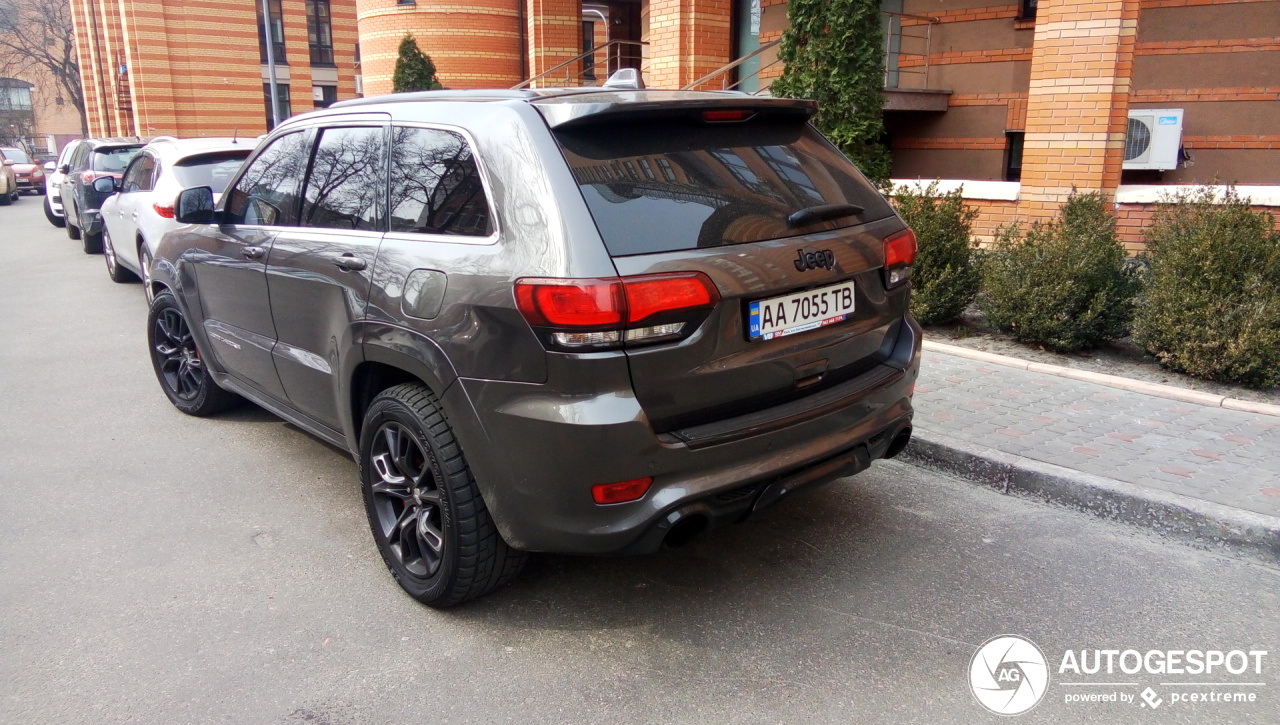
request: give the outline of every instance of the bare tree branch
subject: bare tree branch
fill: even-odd
[[[59,92],[80,114],[82,133],[88,133],[84,94],[76,52],[70,4],[67,0],[0,0],[0,72],[7,76],[16,76],[20,74],[46,74],[52,78]]]

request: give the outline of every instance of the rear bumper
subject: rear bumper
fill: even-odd
[[[887,453],[896,437],[909,430],[912,413],[910,394],[918,373],[921,331],[909,317],[890,361],[867,374],[871,382],[851,394],[815,408],[811,417],[791,415],[784,425],[709,442],[692,442],[655,434],[630,389],[578,394],[559,392],[546,386],[462,378],[445,393],[444,402],[495,522],[509,544],[523,550],[583,554],[647,553],[656,550],[668,536],[740,520],[801,488],[856,473]],[[606,506],[595,505],[590,494],[592,485],[648,477],[654,478],[648,493],[640,501]],[[626,359],[600,354],[599,365],[626,365]]]
[[[103,220],[100,210],[96,209],[81,209],[79,212],[78,222],[81,229],[84,233],[95,234],[101,232],[103,228]]]

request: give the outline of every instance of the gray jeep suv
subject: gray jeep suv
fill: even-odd
[[[808,123],[815,104],[726,93],[547,89],[535,91],[441,91],[353,100],[282,123],[247,161],[216,205],[208,188],[186,189],[177,198],[178,228],[163,237],[151,270],[155,297],[147,330],[161,388],[181,411],[204,416],[245,397],[356,457],[373,537],[396,580],[422,603],[446,607],[483,594],[513,578],[528,552],[635,555],[682,542],[710,527],[745,519],[801,488],[857,472],[902,450],[909,438],[922,332],[907,311],[915,238],[871,183]]]

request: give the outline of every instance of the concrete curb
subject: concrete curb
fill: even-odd
[[[1259,560],[1272,565],[1280,564],[1280,518],[1263,515],[1167,492],[1141,487],[955,440],[948,436],[916,427],[910,446],[900,455],[903,460],[954,475],[1008,493],[1020,494],[1094,514],[1099,517],[1149,529],[1163,536],[1180,540],[1200,548],[1215,549]]]
[[[988,352],[925,340],[923,344],[924,350],[966,358],[998,365],[1074,379],[1154,396],[1213,407],[1220,407],[1246,412],[1280,417],[1280,405],[1247,401],[1173,386],[1147,382],[1118,376],[1035,362]]]

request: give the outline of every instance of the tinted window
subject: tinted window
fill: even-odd
[[[98,150],[93,153],[92,170],[110,173],[121,173],[139,151],[140,147],[114,148]]]
[[[128,168],[124,176],[122,187],[122,191],[126,193],[153,190],[153,181],[156,164],[154,158],[147,154],[143,154],[135,159]]]
[[[800,235],[880,219],[892,214],[889,204],[844,156],[807,124],[759,120],[729,127],[680,122],[593,124],[585,129],[556,132],[558,139],[610,254],[620,256],[735,244]],[[786,218],[803,208],[848,203],[865,208],[864,214],[795,227],[789,226]]]
[[[393,130],[391,165],[391,231],[470,236],[488,236],[492,231],[488,203],[469,144],[461,135],[443,130],[398,127]]]
[[[204,186],[208,186],[216,193],[222,193],[251,152],[250,148],[240,151],[206,154],[184,158],[175,163],[173,172],[179,186],[184,189]]]
[[[12,160],[16,163],[31,163],[31,160],[25,152],[16,148],[4,148],[0,153],[4,158]]]
[[[384,224],[383,204],[386,186],[385,159],[385,129],[381,127],[324,128],[319,139],[305,189],[300,225],[340,229],[382,231]]]
[[[274,140],[252,161],[231,192],[225,210],[226,223],[277,226],[290,226],[295,225],[299,185],[306,168],[310,149],[309,134],[304,131],[284,135]]]

